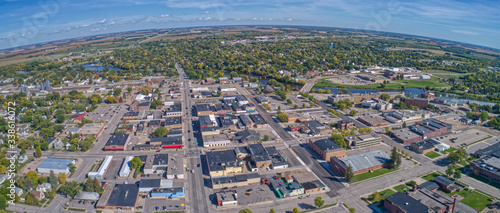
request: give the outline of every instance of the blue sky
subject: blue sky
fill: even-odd
[[[214,0],[208,1],[180,0],[96,0],[84,1],[56,0],[0,0],[0,49],[76,37],[143,29],[157,29],[199,26],[236,25],[302,25],[336,27],[386,31],[438,38],[475,44],[500,49],[500,0],[439,0],[294,0]]]

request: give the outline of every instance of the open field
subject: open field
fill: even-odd
[[[375,170],[372,172],[367,172],[359,174],[354,176],[352,181],[353,183],[371,178],[386,174],[398,170],[396,169],[392,169],[382,168],[380,169]]]
[[[441,50],[429,49],[413,48],[401,47],[397,47],[392,49],[393,50],[409,50],[422,51],[426,51],[431,52],[437,54],[442,54],[440,55],[447,53],[453,54],[450,52]]]
[[[487,208],[485,207],[493,202],[489,200],[491,199],[490,198],[484,195],[477,192],[473,192],[470,194],[462,200],[460,201],[463,203],[473,208],[478,212],[485,208]]]
[[[432,159],[442,156],[436,152],[432,151],[427,153],[424,155]]]
[[[330,81],[326,80],[319,80],[313,87],[328,87],[354,89],[367,89],[390,90],[398,90],[402,88],[403,85],[406,88],[424,88],[429,87],[433,88],[438,87],[450,87],[450,84],[438,82],[438,78],[433,78],[429,80],[396,80],[392,81],[383,88],[382,88],[380,84],[360,85],[350,85],[334,83]]]

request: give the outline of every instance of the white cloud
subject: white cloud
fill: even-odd
[[[167,14],[163,14],[159,17],[165,18],[163,17],[169,17],[171,15]]]
[[[466,35],[480,35],[479,33],[475,32],[460,30],[451,30],[451,32],[453,32]]]
[[[106,19],[102,19],[104,20],[99,21],[99,23],[104,23],[108,20]]]

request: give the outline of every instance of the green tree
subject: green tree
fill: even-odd
[[[480,120],[483,122],[487,120],[488,120],[489,116],[488,112],[486,111],[482,111],[480,114]]]
[[[350,213],[356,213],[356,211],[354,207],[350,207],[349,210]]]
[[[45,151],[48,150],[49,146],[50,145],[46,142],[44,142],[40,144],[40,146],[41,150]]]
[[[389,163],[389,167],[390,169],[394,169],[399,168],[402,162],[401,155],[398,151],[396,147],[393,147],[390,160]]]
[[[306,108],[306,104],[304,102],[302,105],[302,108]]]
[[[460,162],[460,156],[457,152],[453,152],[449,154],[448,153],[447,159],[450,163],[454,164],[458,164],[456,163]]]
[[[412,180],[413,181],[410,181],[406,184],[412,187],[417,185],[417,183],[416,182]]]
[[[292,100],[291,99],[287,99],[287,103],[288,105],[292,105]]]
[[[391,130],[390,129],[387,125],[385,128],[385,132],[387,133]]]
[[[48,182],[52,185],[53,189],[54,187],[55,189],[58,184],[58,180],[53,171],[54,170],[51,170],[48,178]]]
[[[350,115],[354,117],[355,115],[356,117],[357,111],[355,110],[351,110],[350,113]]]
[[[269,213],[276,213],[276,211],[274,209],[270,209]]]
[[[390,99],[390,95],[385,93],[381,95],[381,99],[385,101],[388,101]]]
[[[35,156],[36,158],[40,158],[42,156],[42,152],[39,146],[37,148],[36,146],[35,152]]]
[[[454,174],[454,170],[453,165],[452,167],[451,165],[447,167],[446,171],[446,175],[449,177],[453,175]]]
[[[169,130],[164,127],[159,127],[154,131],[153,136],[153,137],[157,138],[158,137],[162,137],[166,136],[169,132]]]
[[[379,192],[375,192],[371,195],[370,196],[373,202],[378,201],[380,199],[380,195]]]
[[[71,182],[66,182],[60,186],[62,187],[59,188],[59,192],[64,194],[70,197],[74,197],[76,194],[80,193],[81,189],[82,189],[80,185],[80,184],[75,181],[69,181]]]
[[[323,197],[318,196],[314,199],[314,203],[317,208],[318,208],[324,205],[324,201],[325,202],[322,198]]]
[[[130,165],[132,169],[140,169],[141,166],[142,168],[143,163],[141,159],[139,157],[135,157],[131,160]]]
[[[5,210],[7,206],[7,200],[5,196],[4,195],[0,195],[0,210]]]
[[[71,173],[74,173],[75,172],[77,167],[76,166],[75,164],[71,163],[69,165],[69,169]]]
[[[404,122],[402,126],[402,128],[406,128],[407,126],[406,122]]]
[[[460,179],[461,177],[461,171],[460,170],[456,170],[453,175],[454,179]]]
[[[296,103],[293,107],[294,109],[298,109],[299,107]]]
[[[35,171],[30,171],[27,173],[27,177],[34,183],[38,183],[38,180],[39,178]]]
[[[252,211],[250,209],[246,208],[241,210],[240,209],[239,213],[252,213]]]
[[[59,183],[61,183],[61,184],[66,182],[66,174],[64,173],[59,173],[58,176]]]
[[[278,120],[284,123],[288,122],[288,115],[284,113],[281,113],[281,111],[278,115]]]
[[[347,170],[346,173],[345,178],[348,183],[351,183],[354,177],[354,174],[353,169],[351,165],[349,165]]]
[[[332,141],[338,145],[343,148],[346,148],[347,146],[347,144],[345,140],[343,135],[339,133],[332,133],[331,138]]]
[[[269,139],[269,136],[268,135],[264,135],[264,136],[263,140],[266,141],[270,140]]]
[[[294,208],[292,212],[295,213],[299,213],[300,212],[298,208]]]
[[[58,109],[55,113],[56,123],[63,123],[65,120],[65,110],[61,109]]]
[[[28,193],[28,194],[25,199],[25,203],[29,205],[31,205],[36,204],[36,200],[34,195],[32,193]]]

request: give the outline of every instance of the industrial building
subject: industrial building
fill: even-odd
[[[106,156],[102,163],[97,172],[89,172],[87,176],[90,178],[104,179],[104,176],[106,172],[110,165],[113,158],[113,156]]]
[[[127,156],[124,160],[119,172],[119,176],[122,177],[128,177],[130,174],[131,169],[130,165],[130,161],[135,157],[131,156]]]
[[[358,174],[366,172],[371,171],[387,166],[390,160],[390,156],[382,150],[376,150],[365,153],[355,155],[342,158],[331,157],[330,162],[331,167],[340,173],[340,174],[345,175],[349,166],[351,166],[354,174]]]
[[[50,158],[46,158],[37,168],[37,172],[49,174],[51,170],[52,171],[57,175],[57,174],[62,173],[69,174],[70,172],[69,165],[71,164],[75,164],[75,159],[70,159]]]

